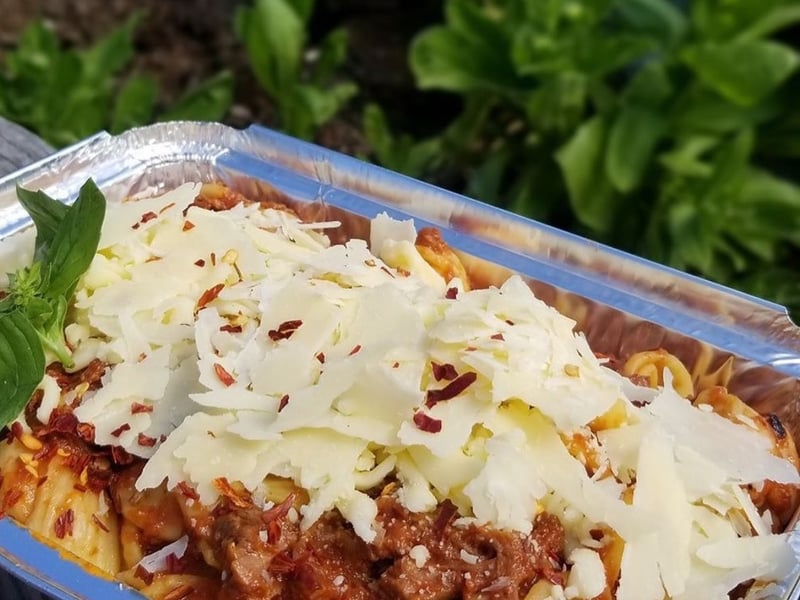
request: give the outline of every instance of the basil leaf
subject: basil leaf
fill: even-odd
[[[34,260],[41,260],[47,252],[58,230],[61,223],[69,210],[68,206],[50,197],[42,191],[33,191],[17,186],[16,190],[17,196],[21,204],[32,218],[37,231],[35,245]]]
[[[50,272],[50,280],[45,293],[46,297],[53,299],[63,296],[70,296],[76,282],[89,266],[96,252],[99,241],[105,213],[105,197],[90,178],[81,188],[78,199],[68,212],[54,238],[46,259]]]
[[[45,359],[40,340],[34,328],[26,316],[19,309],[0,315],[0,390],[2,390],[2,401],[0,401],[0,427],[5,426],[18,416],[43,378],[45,367]]]
[[[50,351],[65,367],[70,368],[74,365],[70,350],[67,346],[64,337],[64,323],[67,311],[68,305],[66,298],[62,296],[55,300],[50,312],[46,318],[36,330],[39,337],[45,349]]]

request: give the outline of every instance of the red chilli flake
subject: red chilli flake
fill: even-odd
[[[262,521],[266,524],[276,521],[286,516],[291,508],[292,508],[297,495],[296,492],[292,492],[281,502],[266,510],[262,514]]]
[[[277,329],[268,330],[268,337],[272,340],[276,342],[283,339],[289,339],[299,328],[303,324],[303,320],[289,320],[280,324]]]
[[[315,358],[322,364],[326,363],[325,362],[325,354],[322,352],[316,353]]]
[[[350,350],[349,356],[351,356],[359,352],[362,348],[363,347],[359,344],[355,345],[351,351]]]
[[[204,259],[199,259],[192,263],[196,266],[200,267],[204,267],[205,265],[206,264]]]
[[[33,455],[33,459],[39,461],[45,460],[50,458],[57,452],[58,448],[56,444],[46,444]]]
[[[442,421],[429,416],[422,412],[416,412],[413,417],[414,424],[421,430],[430,433],[437,433],[441,431],[442,427]]]
[[[433,526],[434,531],[437,535],[440,539],[445,530],[456,516],[458,511],[454,503],[447,499],[445,499],[441,504]]]
[[[252,506],[252,501],[247,492],[236,490],[224,476],[213,480],[214,487],[234,505],[238,508],[247,508]]]
[[[111,446],[111,457],[114,464],[122,466],[128,465],[134,463],[134,457],[130,454],[123,448],[120,446]]]
[[[235,383],[235,379],[222,365],[218,363],[214,363],[214,370],[216,375],[221,382],[227,387],[231,386]]]
[[[498,333],[491,336],[491,339],[495,340],[504,341],[505,338],[504,337],[502,333]]]
[[[54,527],[55,534],[58,539],[63,539],[67,536],[72,536],[73,532],[74,518],[74,513],[72,509],[67,509],[57,518]]]
[[[5,493],[2,504],[2,507],[0,507],[0,515],[5,513],[16,505],[22,497],[23,493],[21,489],[17,487],[10,489]]]
[[[228,324],[226,325],[220,326],[219,330],[223,332],[234,333],[241,333],[243,329],[241,325],[234,325]]]
[[[277,411],[280,412],[288,405],[289,400],[289,396],[290,395],[286,394],[281,397]]]
[[[137,441],[140,446],[145,447],[151,447],[155,446],[158,440],[143,433],[139,433],[137,437]]]
[[[72,412],[68,412],[61,410],[54,410],[51,414],[48,423],[47,428],[49,432],[70,433],[75,432],[76,428],[78,425],[78,419]]]
[[[208,289],[204,291],[198,300],[196,306],[196,311],[201,309],[217,298],[224,287],[224,283],[219,283]]]
[[[211,252],[210,255],[210,259],[212,266],[216,266],[216,254],[213,252]]]
[[[134,576],[139,579],[147,585],[151,585],[154,579],[154,574],[147,570],[142,565],[138,565],[135,570]]]
[[[439,402],[452,399],[460,394],[476,381],[477,377],[476,373],[471,371],[462,374],[455,379],[445,387],[437,390],[428,390],[426,393],[426,406],[430,408]]]
[[[184,222],[182,229],[182,231],[188,231],[194,228],[195,226],[192,222],[188,220]]]
[[[7,439],[8,444],[12,444],[15,439],[19,439],[23,433],[23,428],[20,422],[16,421],[11,425]]]
[[[458,294],[458,289],[454,287],[449,287],[451,288],[448,288],[445,294],[445,298],[450,299],[452,300],[457,298]]]
[[[147,405],[136,402],[131,403],[131,414],[152,413],[154,409],[152,405]]]
[[[177,484],[177,486],[182,495],[190,499],[195,500],[199,500],[199,496],[195,489],[190,486],[187,482],[182,481]]]
[[[455,379],[458,375],[454,365],[447,363],[443,364],[439,364],[435,362],[431,362],[432,369],[432,373],[436,381],[446,380],[451,381]]]
[[[185,572],[185,566],[183,561],[174,552],[167,555],[165,561],[166,565],[165,572],[172,574],[179,574]]]
[[[155,212],[149,211],[142,215],[140,222],[143,224],[157,218],[158,216]]]
[[[99,518],[97,514],[92,514],[92,520],[95,525],[99,528],[105,532],[110,532],[110,530],[106,524]]]
[[[276,521],[272,521],[267,524],[267,540],[269,544],[273,544],[277,543],[280,539],[282,533],[280,524]]]
[[[118,438],[123,433],[130,430],[131,428],[130,424],[126,423],[124,423],[110,433],[112,434],[111,435]]]
[[[295,561],[286,551],[282,551],[274,556],[267,567],[268,572],[275,575],[288,574],[294,572],[297,566]]]
[[[95,438],[95,426],[90,423],[78,423],[76,426],[76,432],[79,437],[84,441],[88,443],[93,443]]]

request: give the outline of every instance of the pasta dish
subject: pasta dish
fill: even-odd
[[[46,372],[21,413],[8,424],[0,451],[0,512],[96,571],[134,587],[151,600],[435,599],[632,600],[753,598],[796,568],[785,530],[798,507],[798,459],[793,440],[775,416],[759,414],[727,390],[725,380],[697,382],[677,357],[659,348],[626,356],[597,356],[569,319],[537,299],[519,276],[513,276],[500,286],[475,290],[469,272],[436,230],[380,215],[371,222],[370,239],[331,243],[337,222],[303,222],[287,205],[250,201],[220,184],[186,184],[162,195],[109,204],[92,261],[70,292],[63,320],[64,357],[45,344]]]

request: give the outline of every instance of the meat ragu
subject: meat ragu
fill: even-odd
[[[55,362],[19,419],[6,428],[0,448],[0,515],[13,518],[43,539],[155,600],[630,600],[685,597],[734,597],[783,576],[795,559],[780,536],[800,503],[797,450],[776,416],[758,414],[727,390],[725,374],[694,379],[681,361],[663,348],[619,357],[595,357],[568,320],[540,302],[518,276],[497,288],[474,290],[463,263],[435,229],[419,231],[383,216],[373,221],[373,249],[360,240],[333,246],[322,232],[333,223],[305,224],[275,196],[258,205],[220,184],[181,188],[142,207],[124,202],[115,226],[123,239],[104,247],[76,293],[67,335],[79,367],[71,373]],[[739,561],[748,567],[729,589],[701,579],[716,569],[729,575]],[[712,464],[718,485],[705,490],[697,470]],[[134,307],[120,318],[122,292]],[[145,280],[154,287],[143,291],[128,284]],[[730,466],[727,451],[743,460]]]

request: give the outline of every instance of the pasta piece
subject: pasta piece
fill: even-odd
[[[633,354],[625,363],[622,372],[624,376],[643,378],[647,385],[654,388],[664,384],[663,374],[665,369],[669,369],[673,378],[673,386],[677,393],[686,398],[693,396],[693,385],[692,378],[686,367],[677,357],[663,349],[644,351]]]
[[[606,588],[595,600],[613,600],[614,596],[614,592],[621,573],[621,565],[624,546],[624,541],[616,532],[609,528],[603,528],[603,539],[605,543],[598,551],[604,567],[606,576]]]
[[[733,373],[734,360],[732,356],[727,359],[718,367],[711,372],[711,365],[714,354],[714,350],[709,346],[703,344],[697,357],[694,361],[692,368],[692,377],[695,384],[695,389],[698,394],[704,390],[716,386],[720,386],[727,387],[729,383]]]
[[[122,568],[127,569],[133,568],[147,554],[143,543],[143,535],[141,530],[133,524],[123,518],[120,530],[121,562]]]
[[[211,210],[218,211],[227,210],[240,203],[251,204],[253,201],[221,183],[207,183],[202,185],[199,193],[195,201],[195,205]],[[267,197],[259,202],[262,209],[273,209],[283,211],[293,215],[297,214],[286,203],[287,198],[273,188],[262,186],[260,191]]]
[[[141,531],[145,543],[155,545],[172,542],[180,538],[185,532],[182,513],[174,494],[167,491],[165,483],[157,488],[140,491],[136,490],[135,483],[143,468],[143,462],[129,468],[115,475],[111,483],[111,488],[115,507],[125,520]]]
[[[25,447],[19,439],[14,439],[12,443],[0,442],[0,515],[8,515],[23,524],[27,522],[33,507],[39,480],[39,470],[41,466],[41,461],[34,458],[35,454],[31,448]]]
[[[296,485],[292,480],[270,475],[266,478],[264,484],[265,494],[264,501],[279,504],[292,494],[295,494],[294,507],[298,509],[308,502],[308,498],[307,493]]]
[[[628,414],[625,402],[621,400],[617,400],[608,411],[597,417],[587,425],[595,434],[599,431],[618,428],[628,421]]]
[[[151,583],[140,589],[141,593],[153,600],[206,600],[217,597],[220,586],[218,582],[208,577],[186,574],[157,574]]]
[[[423,228],[418,233],[415,245],[420,254],[427,263],[448,282],[455,278],[459,278],[465,290],[470,290],[470,282],[465,268],[458,256],[442,238],[438,229],[432,228]]]
[[[210,542],[210,536],[213,506],[206,506],[199,502],[199,498],[191,487],[184,484],[177,487],[174,493],[182,513],[187,530],[192,534],[193,542],[206,564],[221,570],[221,566],[217,560],[214,548]]]
[[[545,579],[540,579],[534,583],[534,584],[525,596],[523,600],[547,600],[551,599],[554,585]]]
[[[119,526],[117,514],[108,508],[105,491],[95,491],[87,487],[88,479],[86,465],[76,473],[76,466],[88,461],[89,456],[79,454],[86,451],[74,446],[62,444],[49,462],[43,483],[39,486],[34,505],[27,524],[30,530],[110,575],[116,575],[121,566]]]
[[[571,455],[582,463],[590,476],[594,475],[601,466],[603,460],[598,447],[596,439],[592,433],[584,431],[575,431],[569,436],[563,433],[560,433],[561,440]]]

